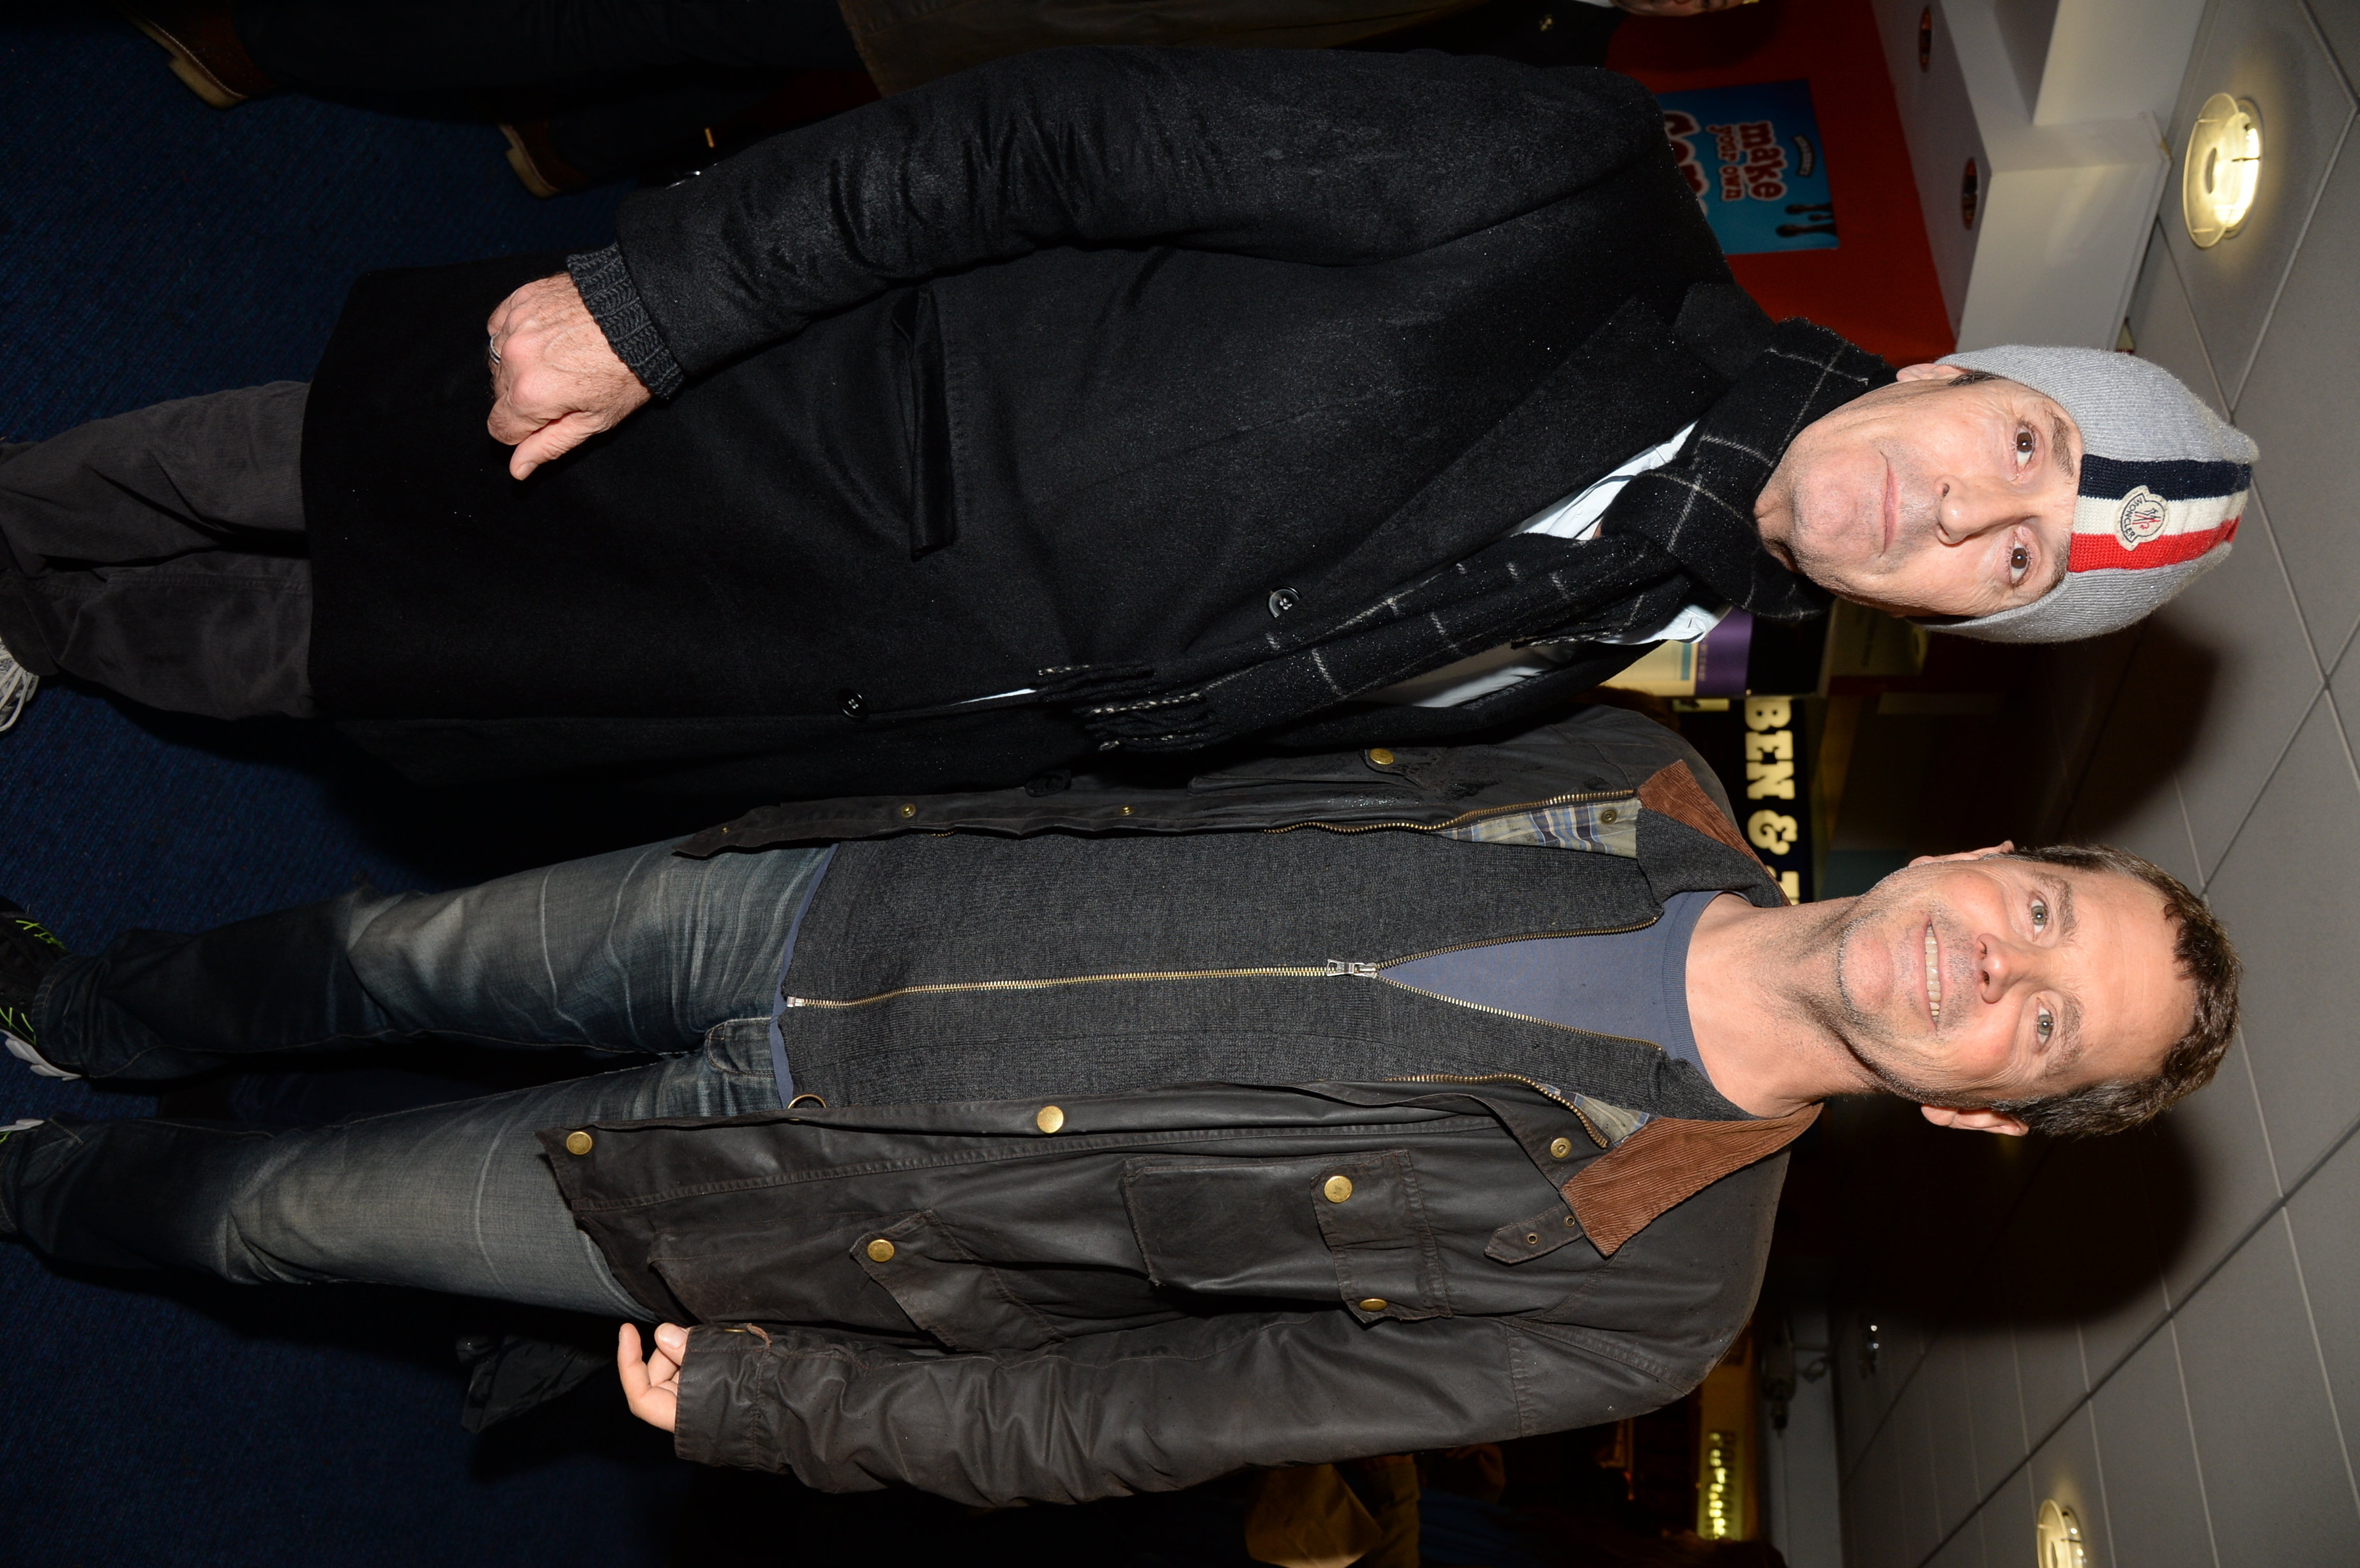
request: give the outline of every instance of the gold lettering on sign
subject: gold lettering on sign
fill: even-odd
[[[1795,796],[1792,761],[1746,763],[1747,786],[1744,792],[1748,800],[1770,798],[1791,801]]]
[[[1796,799],[1791,701],[1785,698],[1747,698],[1743,712],[1748,733],[1743,735],[1747,800]]]

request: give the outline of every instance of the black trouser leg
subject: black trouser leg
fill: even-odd
[[[82,426],[43,442],[0,448],[0,643],[34,674],[73,674],[154,707],[226,718],[313,713],[308,667],[311,596],[299,473],[307,386],[288,382],[169,402]]]
[[[233,11],[237,34],[257,64],[275,80],[311,92],[431,91],[575,82],[631,75],[669,66],[702,64],[730,70],[864,70],[835,0],[237,0]]]

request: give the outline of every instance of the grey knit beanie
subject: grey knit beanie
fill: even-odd
[[[2246,435],[2225,423],[2169,371],[2129,354],[2075,347],[2005,345],[1947,356],[1939,363],[2002,376],[2032,387],[2062,406],[2080,428],[2084,449],[2067,573],[2053,591],[2033,603],[1979,617],[1920,621],[1932,629],[2000,642],[2060,642],[2095,637],[2131,625],[2154,611],[2227,557],[2245,506],[2257,447]]]

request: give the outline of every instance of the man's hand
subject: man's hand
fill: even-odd
[[[617,1367],[628,1404],[633,1415],[666,1432],[675,1432],[680,1370],[688,1344],[688,1330],[667,1322],[654,1331],[654,1351],[642,1361],[640,1335],[635,1324],[622,1324],[618,1339]]]
[[[618,423],[650,399],[650,391],[615,354],[569,275],[562,273],[524,285],[503,301],[487,321],[488,348],[496,400],[486,424],[493,438],[516,448],[508,466],[516,480]]]

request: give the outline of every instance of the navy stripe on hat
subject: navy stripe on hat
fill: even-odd
[[[2249,488],[2251,465],[2237,463],[2164,459],[2127,462],[2085,453],[2080,462],[2079,494],[2084,496],[2119,498],[2142,485],[2163,500],[2191,500],[2231,495]]]

